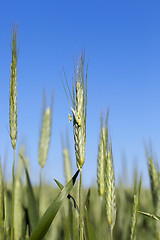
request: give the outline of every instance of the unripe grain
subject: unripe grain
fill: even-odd
[[[109,148],[106,159],[106,177],[105,181],[106,185],[106,195],[105,193],[106,201],[106,207],[107,217],[108,223],[111,229],[111,234],[114,227],[116,219],[116,202],[115,185],[115,179],[114,172],[113,161],[112,152],[111,148]]]
[[[11,49],[12,53],[11,72],[10,83],[10,89],[9,104],[10,109],[9,116],[10,134],[11,141],[13,149],[17,148],[16,147],[17,135],[17,60],[18,56],[17,49],[17,26],[16,26],[13,28],[12,43]]]
[[[104,194],[105,188],[105,178],[104,173],[105,175],[104,171],[105,167],[105,158],[106,150],[104,145],[105,139],[104,140],[105,136],[105,130],[104,126],[101,130],[101,134],[99,146],[98,151],[97,168],[97,177],[98,191],[100,196],[102,196]]]
[[[81,169],[85,161],[85,156],[86,136],[86,121],[87,101],[87,75],[86,73],[86,78],[84,81],[84,72],[83,74],[84,68],[84,57],[82,53],[80,63],[77,67],[77,73],[75,73],[75,86],[73,86],[73,109],[71,106],[71,108],[73,115],[73,122],[74,138],[75,146],[76,162],[78,169]]]
[[[51,113],[50,108],[47,108],[45,113],[43,117],[42,129],[41,130],[41,135],[39,149],[39,163],[41,166],[42,169],[46,163],[47,158],[48,154],[49,147],[51,134]]]

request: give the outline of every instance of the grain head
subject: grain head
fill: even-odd
[[[9,105],[9,109],[10,109],[9,113],[9,117],[10,135],[11,141],[13,149],[17,148],[16,147],[17,135],[17,61],[18,57],[17,48],[17,26],[14,26],[13,28],[12,39],[11,50],[12,54],[11,71],[10,82],[10,86]]]

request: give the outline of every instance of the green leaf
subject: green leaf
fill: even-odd
[[[74,206],[74,207],[78,212],[79,214],[79,209],[77,204],[74,198],[73,198],[69,193],[67,197]],[[54,180],[60,189],[62,190],[64,187],[60,182],[55,179]],[[71,202],[71,200],[72,200],[72,201]]]
[[[31,227],[33,230],[38,222],[39,217],[38,214],[37,206],[36,201],[33,190],[30,179],[28,171],[25,165],[25,170],[27,181],[27,191],[28,207],[29,218],[31,226]]]
[[[155,220],[160,221],[160,217],[154,214],[140,211],[136,211],[139,213],[151,218]]]
[[[33,231],[31,235],[30,240],[39,240],[43,239],[49,228],[52,222],[60,208],[63,203],[64,199],[66,198],[73,187],[74,184],[79,173],[79,169],[72,178],[66,185],[53,201],[42,217],[37,225]]]

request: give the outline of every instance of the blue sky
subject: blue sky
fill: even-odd
[[[126,158],[129,178],[132,182],[133,169],[136,164],[143,175],[143,182],[147,185],[149,184],[144,147],[144,140],[148,143],[151,139],[156,155],[160,156],[160,67],[160,4],[159,0],[149,1],[136,0],[132,1],[119,0],[111,1],[82,1],[53,1],[49,0],[43,1],[7,1],[1,0],[0,5],[0,78],[1,83],[0,104],[0,155],[3,163],[7,154],[7,175],[11,178],[12,158],[12,150],[8,131],[9,123],[9,89],[11,54],[10,47],[12,23],[18,23],[18,36],[20,47],[18,62],[18,134],[17,151],[23,142],[26,146],[26,152],[30,160],[32,180],[38,182],[39,173],[38,156],[38,145],[43,89],[45,88],[47,95],[47,103],[50,104],[52,89],[55,92],[53,114],[52,136],[48,160],[43,172],[44,179],[48,182],[53,183],[53,176],[64,183],[63,164],[60,134],[68,129],[71,148],[73,170],[76,171],[72,126],[68,121],[68,113],[71,113],[59,75],[64,66],[69,83],[71,84],[73,69],[73,54],[80,55],[82,49],[86,48],[86,59],[89,63],[88,78],[88,104],[87,127],[86,160],[84,167],[83,182],[87,185],[95,184],[96,180],[97,157],[100,126],[100,120],[101,110],[106,114],[108,106],[110,107],[109,126],[113,144],[113,154],[117,181],[122,173],[123,164],[122,159]]]

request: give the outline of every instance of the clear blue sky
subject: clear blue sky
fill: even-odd
[[[160,0],[110,1],[106,0],[80,1],[55,1],[51,0],[41,1],[7,1],[1,0],[0,5],[0,111],[0,154],[3,163],[7,151],[7,174],[11,177],[12,159],[11,145],[8,131],[9,123],[9,89],[11,56],[10,45],[12,23],[18,23],[18,37],[20,44],[20,49],[18,61],[18,134],[17,151],[23,141],[26,145],[27,154],[30,160],[32,180],[37,182],[39,174],[38,155],[38,143],[43,89],[46,89],[48,105],[50,103],[52,88],[55,92],[53,118],[52,137],[48,160],[43,172],[44,178],[51,184],[54,177],[64,183],[63,164],[60,134],[68,128],[72,153],[73,170],[76,169],[73,141],[72,123],[68,123],[68,113],[71,113],[59,75],[64,66],[70,85],[73,71],[73,54],[80,55],[81,49],[86,48],[86,58],[89,62],[88,81],[88,105],[87,128],[86,159],[83,178],[84,184],[90,185],[96,182],[97,157],[100,126],[100,117],[102,109],[106,114],[108,106],[110,107],[109,126],[113,144],[113,154],[117,181],[122,172],[122,159],[125,155],[130,181],[132,180],[132,171],[135,163],[143,174],[144,183],[148,185],[148,176],[143,141],[148,142],[151,138],[156,154],[160,157],[160,24]]]

